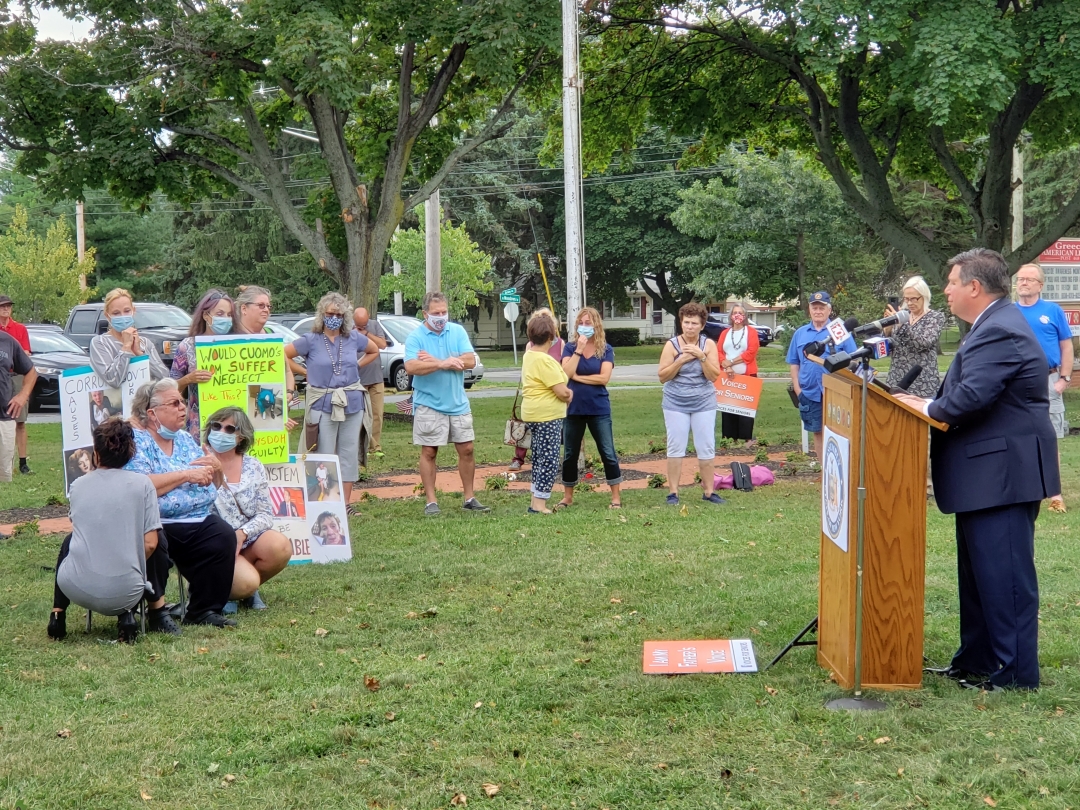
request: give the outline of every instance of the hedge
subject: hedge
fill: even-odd
[[[608,344],[614,347],[624,347],[640,345],[640,331],[636,328],[605,328],[605,336]]]

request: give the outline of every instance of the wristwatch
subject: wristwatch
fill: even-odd
[[[1071,382],[1071,376],[1059,376],[1059,379],[1061,379],[1067,382]]]

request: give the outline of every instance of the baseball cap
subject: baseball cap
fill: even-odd
[[[809,299],[809,303],[818,303],[831,304],[831,297],[827,291],[819,291],[812,294]]]
[[[13,304],[12,300],[9,296],[5,295],[0,295],[0,306]]]

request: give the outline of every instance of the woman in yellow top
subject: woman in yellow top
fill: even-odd
[[[553,319],[545,313],[537,313],[528,321],[527,332],[530,343],[523,357],[521,378],[522,382],[522,419],[529,424],[531,431],[532,477],[532,498],[528,513],[552,514],[546,505],[558,474],[563,424],[568,404],[574,396],[567,385],[568,378],[560,363],[548,354],[551,345],[558,336],[558,328]]]

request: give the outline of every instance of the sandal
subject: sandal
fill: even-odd
[[[612,510],[622,509],[622,505],[620,501],[619,503],[611,503],[608,508]]]
[[[570,508],[573,504],[560,501],[552,507],[551,512],[555,513],[560,511],[564,509]]]

